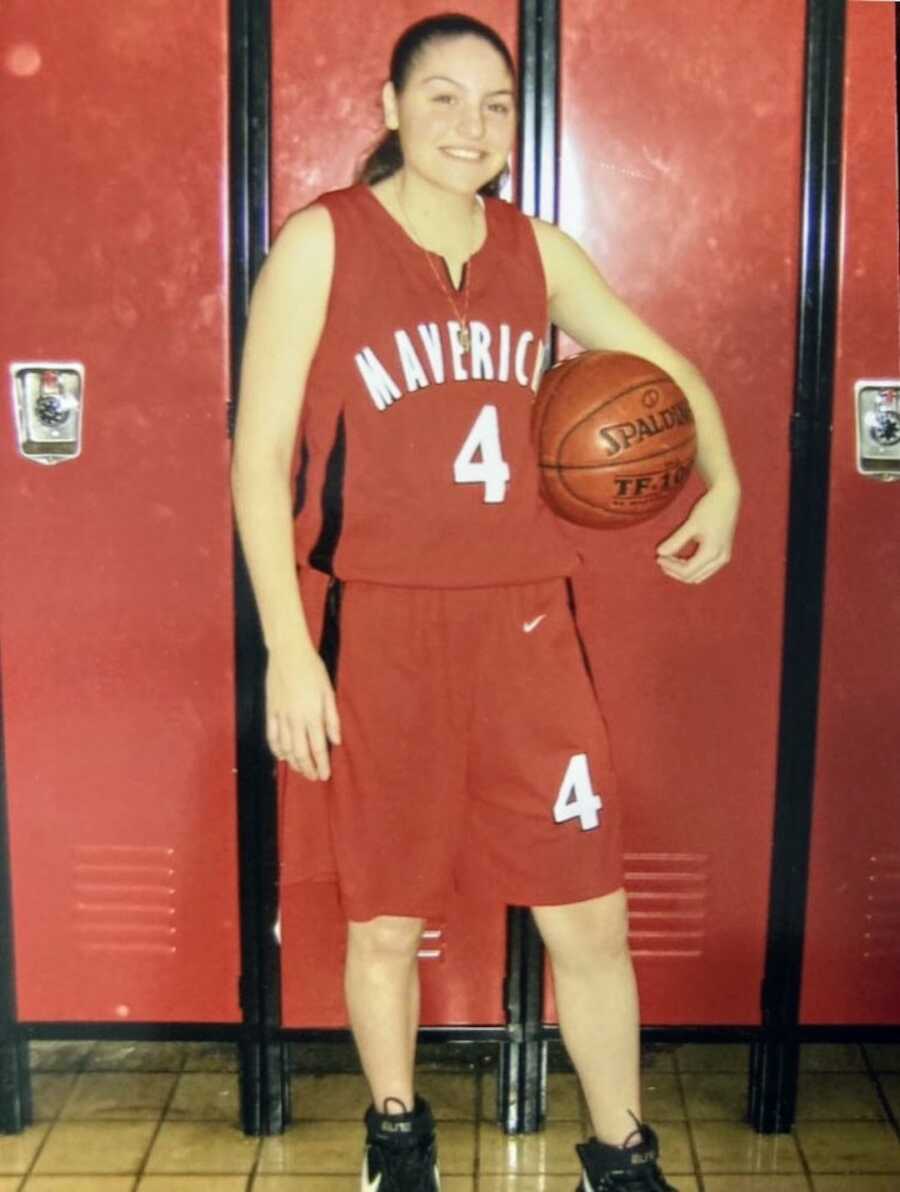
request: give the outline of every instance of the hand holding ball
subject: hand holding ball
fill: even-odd
[[[543,496],[555,513],[576,524],[598,528],[625,527],[648,519],[666,508],[685,485],[696,456],[696,434],[693,416],[687,399],[671,377],[655,364],[634,355],[616,351],[586,351],[560,362],[545,374],[536,397],[532,420],[532,435],[537,449]]]

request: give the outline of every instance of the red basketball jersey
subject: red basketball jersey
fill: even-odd
[[[441,256],[430,254],[446,293],[423,252],[364,185],[322,195],[335,229],[335,267],[325,326],[308,378],[297,443],[296,547],[298,560],[345,579],[411,586],[470,587],[528,582],[572,574],[578,557],[539,494],[538,466],[530,437],[530,410],[544,365],[547,312],[545,279],[533,230],[524,215],[502,200],[486,199],[487,241],[468,263],[470,345],[464,351],[450,295],[452,284]],[[461,312],[465,298],[460,291],[452,296]]]

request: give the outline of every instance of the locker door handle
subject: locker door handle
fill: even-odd
[[[895,481],[900,479],[900,379],[884,380],[859,380],[854,387],[856,417],[857,469],[861,474],[883,481]]]
[[[10,367],[12,386],[12,397],[20,455],[37,463],[49,465],[76,458],[81,453],[84,382],[84,366],[77,362],[38,362],[14,362]]]

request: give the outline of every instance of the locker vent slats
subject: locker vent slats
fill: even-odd
[[[417,953],[418,959],[443,961],[445,955],[444,946],[444,927],[428,923],[422,935],[421,943]]]
[[[634,957],[698,958],[703,954],[705,943],[709,879],[707,854],[665,853],[630,853],[625,855],[625,885],[628,902],[630,948]]]
[[[177,887],[174,848],[162,846],[109,845],[80,845],[73,848],[71,878],[74,937],[79,951],[85,954],[143,953],[157,958],[175,955],[177,932],[176,897]]]
[[[866,960],[900,959],[900,852],[869,856],[863,941],[863,955]]]

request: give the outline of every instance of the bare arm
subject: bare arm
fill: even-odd
[[[232,487],[237,523],[259,611],[269,658],[267,673],[267,735],[273,751],[309,777],[328,777],[327,737],[337,744],[339,734],[333,692],[308,631],[298,588],[293,542],[291,463],[306,381],[324,323],[333,266],[333,231],[327,210],[314,206],[291,217],[276,240],[254,286],[241,369],[240,396],[232,466]]]
[[[658,547],[658,562],[667,575],[689,582],[701,582],[728,561],[740,500],[740,486],[721,415],[710,388],[696,367],[644,322],[614,293],[585,252],[574,240],[552,224],[532,220],[547,280],[551,320],[585,348],[627,351],[654,362],[673,377],[689,401],[696,421],[698,441],[697,466],[708,490],[681,527]],[[687,561],[675,557],[693,539],[699,543],[696,553]]]

